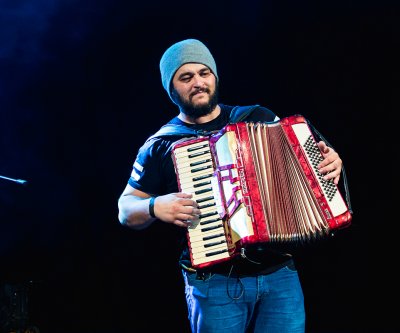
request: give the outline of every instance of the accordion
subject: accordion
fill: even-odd
[[[305,242],[320,238],[330,234],[336,229],[346,227],[351,223],[352,213],[332,179],[326,182],[316,168],[323,158],[307,121],[302,115],[295,115],[272,122],[241,122],[227,125],[219,132],[201,137],[184,139],[175,143],[172,149],[172,156],[180,192],[193,193],[193,198],[198,204],[201,214],[188,228],[187,237],[192,266],[196,268],[203,268],[228,260],[244,251],[247,246],[259,243],[282,243]]]

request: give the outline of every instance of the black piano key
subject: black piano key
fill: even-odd
[[[194,182],[208,178],[212,177],[212,173],[208,174],[207,174],[200,176],[192,178],[193,183]]]
[[[212,219],[205,221],[200,222],[199,224],[201,225],[205,225],[216,222],[222,219],[218,218],[220,217],[213,219]]]
[[[216,203],[215,202],[211,202],[213,203],[209,203],[204,205],[200,205],[199,204],[198,209],[202,209],[214,206],[216,206]]]
[[[209,231],[223,227],[222,223],[221,225],[220,223],[219,225],[211,227],[202,228],[201,231],[204,232]]]
[[[191,152],[196,150],[204,148],[208,146],[208,144],[204,144],[204,145],[197,146],[188,148],[187,151],[187,152]]]
[[[206,257],[208,257],[216,255],[221,254],[228,251],[227,249],[223,249],[221,250],[210,252],[205,254]]]
[[[212,166],[210,165],[206,166],[205,166],[197,168],[191,170],[191,173],[193,173],[208,169],[212,168]]]
[[[199,152],[188,155],[187,157],[190,158],[199,157],[197,156],[205,155],[211,153],[208,151],[202,151],[204,152]]]
[[[205,181],[207,182],[198,183],[193,185],[194,188],[201,187],[201,186],[210,185],[211,183],[211,181]]]
[[[211,162],[211,159],[204,159],[206,160],[202,160],[191,163],[188,165],[191,167],[199,165],[206,163]]]
[[[196,194],[196,195],[212,191],[212,188],[207,188],[197,191],[195,191],[194,194]]]
[[[204,248],[212,247],[218,245],[226,243],[226,241],[225,240],[221,240],[221,241],[210,243],[204,244]]]
[[[216,211],[212,212],[210,212],[205,214],[201,214],[199,215],[199,219],[200,219],[211,216],[218,214],[218,212]]]
[[[223,233],[218,233],[220,234],[211,235],[203,237],[202,240],[205,241],[220,237],[225,236],[225,234]]]
[[[206,201],[213,200],[214,198],[214,196],[208,196],[210,197],[201,198],[196,200],[196,201],[198,204]]]

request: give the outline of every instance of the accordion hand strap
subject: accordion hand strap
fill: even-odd
[[[342,165],[341,173],[342,173],[344,189],[345,189],[345,195],[348,208],[350,213],[353,214],[352,208],[351,207],[350,196],[347,178],[346,175],[344,165]],[[333,147],[319,131],[313,126],[309,120],[307,120],[307,122],[313,132],[330,147],[334,148]]]

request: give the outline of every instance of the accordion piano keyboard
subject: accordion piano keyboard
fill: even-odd
[[[198,142],[179,147],[174,150],[175,163],[177,169],[179,187],[182,192],[193,194],[193,198],[198,204],[201,213],[198,219],[191,224],[188,228],[188,239],[193,265],[199,265],[229,257],[228,249],[223,222],[218,213],[217,201],[215,199],[211,180],[213,176],[214,169],[208,140]]]

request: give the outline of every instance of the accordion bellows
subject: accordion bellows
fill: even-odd
[[[227,260],[240,253],[249,245],[268,242],[305,242],[329,235],[333,230],[350,225],[352,216],[337,186],[332,181],[325,181],[316,167],[323,158],[305,118],[299,114],[269,123],[241,122],[227,125],[219,132],[210,136],[186,139],[176,143],[171,151],[180,191],[193,194],[193,198],[199,205],[201,215],[187,230],[189,250],[193,267],[202,268]]]

